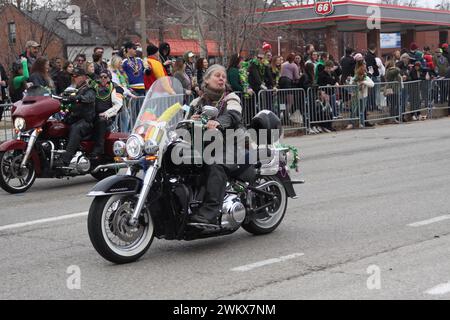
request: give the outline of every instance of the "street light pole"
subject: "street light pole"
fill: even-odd
[[[147,46],[147,34],[146,15],[146,11],[145,0],[141,0],[140,3],[140,8],[141,14],[140,18],[141,30],[141,46],[143,49],[144,51]]]

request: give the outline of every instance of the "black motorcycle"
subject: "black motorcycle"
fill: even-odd
[[[217,117],[217,107],[204,107],[201,121],[186,120],[183,115],[187,109],[182,107],[183,95],[171,95],[164,93],[169,84],[177,92],[182,92],[182,87],[177,80],[164,78],[155,83],[146,97],[131,136],[126,143],[118,140],[114,147],[119,167],[128,167],[126,175],[119,175],[105,179],[94,187],[89,196],[95,197],[90,208],[88,218],[88,229],[91,242],[98,253],[105,259],[118,264],[134,262],[147,252],[154,238],[169,240],[193,240],[232,234],[242,227],[252,234],[259,235],[271,233],[279,226],[285,215],[289,198],[297,197],[292,185],[304,183],[302,181],[294,182],[289,178],[287,163],[288,149],[275,146],[268,148],[265,158],[252,165],[238,166],[237,170],[230,172],[219,225],[215,226],[190,223],[190,217],[201,206],[205,191],[203,177],[205,165],[194,158],[199,156],[195,151],[183,153],[183,150],[193,150],[193,143],[180,136],[178,128],[193,134],[204,131],[205,120]],[[264,129],[264,123],[269,123],[266,117],[277,117],[268,111],[257,114],[255,121],[258,130]],[[174,154],[180,155],[185,161],[174,161]]]

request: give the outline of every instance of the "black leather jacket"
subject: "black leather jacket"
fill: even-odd
[[[94,122],[96,114],[95,108],[96,94],[95,90],[90,85],[86,84],[80,88],[75,98],[75,102],[72,107],[70,117],[73,122],[83,119],[90,123]]]

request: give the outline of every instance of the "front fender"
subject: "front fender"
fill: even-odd
[[[125,175],[115,175],[107,178],[97,183],[87,196],[90,197],[108,196],[112,195],[125,194],[139,194],[142,187],[143,181],[136,177]]]
[[[20,140],[8,140],[10,141],[6,141],[0,145],[0,152],[4,152],[14,150],[26,150],[27,146],[27,145],[24,141]]]
[[[21,140],[8,140],[10,141],[6,141],[0,145],[0,152],[5,152],[9,151],[16,150],[26,151],[27,147],[27,143]],[[34,148],[33,149],[31,153],[31,159],[32,159],[37,176],[40,176],[41,172],[41,162],[38,154]]]

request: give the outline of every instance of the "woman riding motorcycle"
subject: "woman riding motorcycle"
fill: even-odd
[[[234,93],[230,92],[227,87],[227,79],[226,70],[223,66],[217,65],[212,65],[205,73],[202,88],[203,95],[192,102],[190,111],[187,117],[193,120],[198,120],[201,118],[200,114],[203,106],[214,106],[219,109],[219,113],[216,119],[212,119],[207,122],[206,127],[209,131],[220,128],[223,133],[226,129],[242,130],[242,134],[244,134],[242,119],[242,108],[240,98]],[[191,222],[194,223],[217,225],[225,194],[226,189],[228,166],[214,163],[208,166],[205,175],[205,180],[206,192],[203,203],[198,212],[191,217]]]

